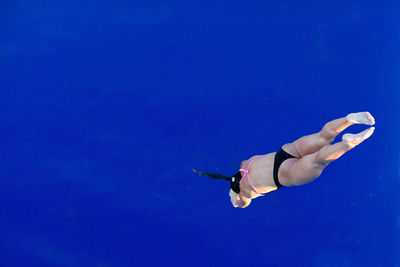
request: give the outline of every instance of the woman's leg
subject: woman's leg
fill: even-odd
[[[302,185],[310,182],[319,177],[325,167],[331,162],[337,159],[372,135],[374,131],[375,127],[370,127],[370,128],[358,134],[345,134],[342,138],[343,141],[332,145],[328,145],[322,148],[317,152],[305,156],[286,166],[282,165],[281,175],[284,181],[289,185]]]
[[[320,132],[302,137],[292,143],[286,144],[282,147],[285,151],[297,158],[300,158],[306,155],[314,153],[320,150],[321,148],[330,144],[333,142],[336,136],[348,127],[354,124],[362,124],[373,125],[375,122],[373,116],[368,112],[361,112],[357,113],[350,113],[345,117],[334,120],[329,122],[325,124]]]

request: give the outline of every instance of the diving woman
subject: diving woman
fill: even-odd
[[[302,137],[291,143],[288,143],[282,146],[279,151],[263,155],[256,155],[241,163],[239,171],[231,177],[211,173],[194,171],[199,174],[208,176],[215,179],[222,179],[230,181],[231,187],[229,194],[233,206],[236,207],[244,208],[250,205],[252,199],[259,197],[283,187],[300,186],[311,182],[320,176],[322,172],[330,163],[358,145],[373,134],[375,128],[371,127],[358,134],[351,134],[347,133],[342,136],[342,141],[332,144],[336,136],[348,127],[355,124],[375,125],[375,118],[368,112],[359,112],[357,113],[351,113],[346,116],[326,123],[319,132]]]

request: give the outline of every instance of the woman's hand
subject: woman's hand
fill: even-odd
[[[230,190],[229,194],[231,199],[232,204],[235,208],[238,207],[238,203],[236,202],[240,201],[239,195],[236,193],[231,189]]]
[[[232,204],[235,208],[237,207],[244,208],[248,206],[250,204],[251,200],[251,199],[246,197],[240,196],[241,195],[236,193],[231,189],[229,194],[231,199]]]

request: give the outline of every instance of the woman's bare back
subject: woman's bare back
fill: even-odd
[[[252,184],[256,187],[259,192],[266,193],[273,191],[277,189],[277,187],[274,182],[273,175],[274,157],[277,152],[266,154],[258,157],[254,156],[249,159],[242,162],[240,168],[248,170],[248,166],[251,160],[254,159],[250,167],[249,173]],[[253,190],[246,176],[242,181],[240,185],[240,194],[245,197],[250,198],[255,198],[261,196]],[[241,171],[242,177],[244,177],[245,173],[244,171]]]

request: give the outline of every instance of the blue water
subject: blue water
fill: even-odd
[[[0,204],[0,266],[323,266],[400,266],[400,161],[399,157],[400,43],[400,1],[158,1],[154,0],[138,1],[10,1],[0,1]],[[247,209],[234,209],[229,201],[229,184],[193,174],[191,168],[231,175],[239,168],[240,162],[254,155],[271,153],[302,136],[318,132],[326,122],[355,112],[368,110],[376,119],[376,130],[372,137],[328,166],[317,181],[300,187],[285,188],[253,201]],[[344,132],[357,133],[367,128],[356,124]]]

